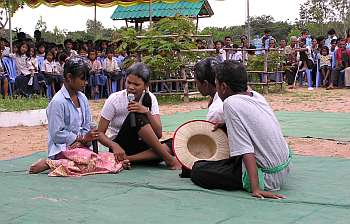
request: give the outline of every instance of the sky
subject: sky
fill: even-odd
[[[81,6],[65,7],[61,6],[57,7],[48,7],[43,5],[37,8],[33,9],[26,6],[16,12],[12,20],[12,28],[21,28],[21,30],[33,36],[34,28],[41,15],[47,24],[48,30],[52,30],[56,26],[60,29],[65,29],[68,31],[86,30],[86,20],[94,18],[94,8]],[[215,26],[220,27],[244,24],[247,15],[246,12],[246,0],[208,0],[214,12],[214,16],[210,18],[204,18],[199,20],[199,27],[202,29],[207,26]],[[298,17],[299,5],[306,0],[250,0],[250,16],[271,15],[277,20],[280,20],[293,22]],[[125,21],[113,21],[110,18],[116,7],[104,8],[97,7],[97,20],[102,22],[104,26],[109,28],[125,26]]]

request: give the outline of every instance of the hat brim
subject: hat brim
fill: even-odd
[[[202,160],[210,160],[212,161],[225,159],[229,158],[229,152],[228,139],[226,134],[223,130],[219,129],[214,132],[212,131],[215,125],[214,123],[208,121],[202,120],[193,120],[183,124],[179,127],[178,127],[173,136],[173,151],[175,155],[181,164],[188,169],[192,169],[193,164],[197,161]]]

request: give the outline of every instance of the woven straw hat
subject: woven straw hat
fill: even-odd
[[[194,163],[199,160],[218,160],[225,159],[229,158],[229,151],[228,140],[227,136],[223,130],[219,129],[214,132],[213,131],[214,124],[208,121],[200,120],[193,120],[195,121],[190,121],[180,126],[175,132],[173,138],[173,150],[177,158],[182,165],[191,170]]]

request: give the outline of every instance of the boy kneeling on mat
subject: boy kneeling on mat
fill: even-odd
[[[241,190],[243,189],[252,193],[252,197],[265,198],[272,198],[276,199],[285,198],[285,196],[271,192],[279,190],[281,186],[284,182],[290,170],[290,165],[291,155],[286,142],[282,134],[281,128],[273,111],[263,96],[254,91],[247,91],[247,73],[243,64],[232,61],[226,61],[215,66],[216,80],[216,86],[219,97],[223,100],[223,107],[225,124],[217,124],[214,131],[218,128],[227,128],[227,132],[229,141],[230,159],[215,161],[197,161],[192,168],[191,178],[194,183],[202,187],[210,189]]]

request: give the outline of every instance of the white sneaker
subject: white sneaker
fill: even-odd
[[[313,90],[315,88],[311,87],[308,87],[308,90]]]

